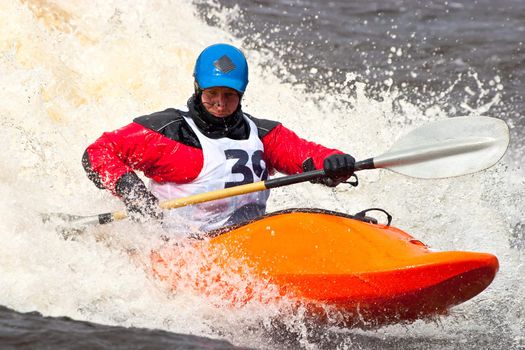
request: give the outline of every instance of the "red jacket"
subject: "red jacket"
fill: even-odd
[[[117,182],[124,174],[135,171],[142,171],[145,176],[159,182],[188,183],[198,177],[203,164],[203,156],[198,139],[181,115],[188,113],[173,109],[167,110],[135,119],[132,123],[114,131],[105,133],[86,149],[83,159],[83,164],[88,176],[98,187],[107,189],[116,194],[115,189]],[[254,118],[246,114],[257,125],[258,133],[264,147],[264,157],[268,170],[272,173],[276,170],[285,174],[293,174],[302,172],[302,164],[307,158],[312,158],[316,169],[322,168],[324,159],[330,155],[342,152],[307,141],[299,137],[293,132],[277,122]]]

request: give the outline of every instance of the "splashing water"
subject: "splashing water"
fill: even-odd
[[[42,224],[38,213],[58,211],[86,215],[122,209],[121,202],[90,184],[79,164],[84,148],[105,130],[112,130],[130,122],[136,116],[183,104],[193,89],[192,72],[194,59],[203,47],[216,42],[229,42],[242,47],[242,42],[224,30],[207,25],[197,17],[191,4],[182,0],[170,2],[138,0],[132,6],[126,1],[75,3],[65,1],[27,0],[0,2],[0,74],[2,78],[0,117],[2,148],[0,155],[0,210],[0,304],[22,312],[36,310],[45,315],[60,316],[112,325],[144,327],[223,338],[236,344],[260,348],[283,347],[289,342],[305,348],[341,348],[374,346],[378,342],[410,348],[426,342],[444,347],[453,342],[489,343],[513,347],[525,343],[525,267],[522,211],[525,194],[524,172],[518,167],[521,151],[516,149],[491,170],[459,178],[429,181],[412,179],[384,171],[362,172],[358,189],[329,189],[316,185],[304,184],[274,191],[269,204],[271,210],[310,206],[352,213],[367,207],[382,206],[395,216],[394,224],[437,249],[485,251],[499,256],[501,269],[495,281],[485,292],[434,323],[419,321],[411,325],[392,326],[369,332],[332,327],[311,330],[302,309],[293,309],[286,303],[272,307],[256,302],[240,308],[217,307],[215,301],[188,290],[175,294],[148,272],[148,251],[161,242],[159,226],[140,226],[125,222],[92,228],[76,240],[66,242],[49,226]],[[258,117],[280,120],[303,137],[353,153],[359,160],[382,153],[401,135],[430,120],[446,118],[448,114],[436,104],[423,109],[405,100],[394,88],[383,92],[380,99],[367,96],[365,83],[357,83],[350,72],[338,93],[307,92],[302,85],[279,78],[286,69],[276,63],[272,51],[246,50],[251,69],[250,83],[242,108]],[[471,108],[471,115],[490,114],[490,103]],[[198,256],[186,258],[193,272],[198,271]],[[268,333],[286,335],[287,340],[267,340]],[[236,12],[218,12],[226,23]],[[322,132],[314,126],[323,121]],[[280,327],[272,321],[279,316]]]

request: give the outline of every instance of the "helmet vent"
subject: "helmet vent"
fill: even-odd
[[[236,67],[234,63],[232,61],[228,56],[224,55],[213,63],[216,68],[220,71],[224,73],[228,73],[235,69]]]

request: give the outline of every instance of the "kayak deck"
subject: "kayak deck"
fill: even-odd
[[[272,214],[238,227],[222,230],[222,234],[200,243],[208,249],[222,251],[212,263],[225,271],[229,270],[231,261],[243,261],[254,274],[268,280],[279,288],[281,294],[302,300],[314,308],[328,306],[344,313],[347,325],[381,325],[395,322],[408,321],[445,313],[451,307],[470,299],[481,292],[492,282],[498,269],[498,259],[491,254],[459,251],[433,252],[425,245],[406,233],[394,227],[367,223],[339,213],[296,209]],[[162,279],[170,278],[176,289],[177,279],[167,275],[175,273],[158,267],[167,265],[162,254],[155,254],[152,261],[155,274]]]

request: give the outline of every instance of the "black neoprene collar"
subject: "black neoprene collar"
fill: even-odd
[[[204,107],[201,102],[201,93],[196,93],[188,100],[187,104],[189,111],[191,117],[201,132],[206,136],[210,138],[215,139],[226,137],[237,140],[243,140],[248,138],[250,130],[248,124],[243,116],[240,102],[236,111],[230,116],[223,118],[218,118],[209,113]]]

